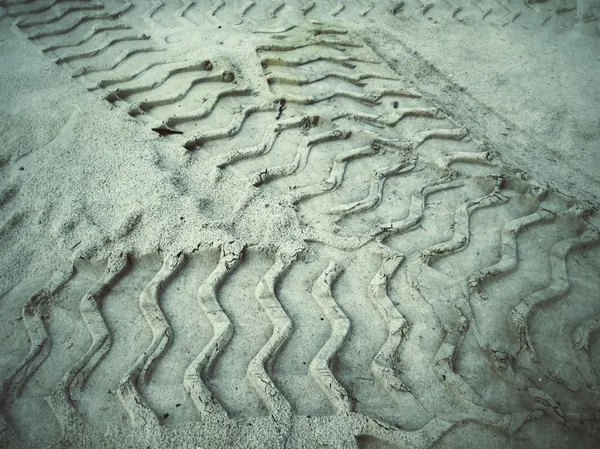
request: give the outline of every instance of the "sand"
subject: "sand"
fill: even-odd
[[[200,14],[201,5],[166,5],[143,15],[144,1],[113,20],[89,21],[64,34],[28,40],[34,33],[55,28],[84,12],[74,11],[46,25],[26,22],[50,17],[69,6],[60,4],[23,18],[15,12],[38,4],[0,8],[0,310],[2,447],[95,447],[596,447],[600,356],[598,336],[600,260],[598,218],[600,118],[600,41],[593,21],[567,27],[553,20],[542,26],[526,11],[510,25],[473,21],[468,6],[453,19],[434,10],[408,14],[377,7],[364,16],[354,15],[361,2],[316,7],[301,18],[290,5],[225,6]],[[131,47],[160,49],[128,57],[113,69],[88,71],[95,64],[107,64]],[[97,32],[77,46],[41,52],[45,46],[76,42],[97,26],[121,26]],[[101,81],[135,72],[151,61],[160,61],[129,81]],[[98,54],[72,56],[99,47]],[[122,2],[106,2],[109,11]]]

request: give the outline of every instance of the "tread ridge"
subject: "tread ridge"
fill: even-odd
[[[398,399],[397,392],[409,392],[409,388],[395,375],[392,363],[408,329],[408,323],[395,306],[387,294],[387,284],[389,279],[395,272],[404,259],[404,255],[385,255],[382,265],[369,284],[368,293],[369,298],[375,306],[387,324],[388,332],[388,337],[373,360],[370,368],[375,378],[394,399]]]
[[[403,119],[407,117],[417,117],[434,118],[438,119],[447,118],[445,114],[436,107],[407,107],[395,109],[392,113],[384,116],[359,112],[349,113],[348,117],[358,121],[363,121],[371,124],[375,124],[389,127],[393,127]]]
[[[600,241],[600,233],[595,229],[590,226],[578,237],[563,240],[555,244],[550,250],[551,282],[546,288],[537,291],[523,298],[520,303],[511,310],[511,316],[513,324],[519,337],[520,345],[520,350],[526,349],[530,352],[534,360],[538,359],[529,333],[528,322],[541,304],[550,301],[563,295],[569,290],[569,282],[566,263],[568,254],[572,251],[582,246],[596,244]],[[576,217],[582,215],[585,211],[568,209],[565,213],[574,214]]]
[[[409,447],[412,449],[428,449],[446,433],[456,425],[454,423],[437,418],[432,419],[418,430],[412,431],[406,431],[384,425],[379,421],[361,416],[353,413],[352,416],[355,428],[354,430],[355,436],[367,435],[372,436],[387,442],[397,447]]]
[[[182,100],[188,95],[195,85],[206,82],[217,81],[220,75],[214,75],[209,77],[197,78],[194,80],[183,90],[166,97],[129,104],[128,114],[134,116],[146,113],[152,109],[158,107],[172,104]],[[201,119],[210,114],[222,97],[239,95],[244,97],[249,95],[253,92],[245,87],[238,88],[234,87],[224,91],[220,91],[215,94],[211,94],[210,102],[210,106],[193,111],[189,114],[176,115],[161,123],[163,127],[168,127],[169,121],[173,122],[173,119],[179,123],[183,123],[197,118]],[[114,101],[118,94],[113,92],[107,97]]]
[[[150,8],[141,15],[144,20],[151,21],[155,24],[159,26],[163,26],[159,22],[153,19],[153,15],[163,8],[165,6],[163,1],[159,0],[152,0],[151,3]]]
[[[80,304],[80,314],[92,338],[92,342],[88,350],[62,378],[53,391],[46,399],[54,412],[61,426],[63,433],[67,431],[74,423],[81,420],[72,405],[71,391],[73,387],[80,391],[95,368],[109,350],[111,345],[111,339],[110,332],[100,311],[100,304],[108,289],[112,287],[116,279],[122,275],[128,265],[127,254],[118,254],[110,257],[103,277],[98,280],[82,298]]]
[[[367,85],[363,81],[367,79],[394,80],[399,80],[398,78],[385,76],[376,72],[362,72],[354,74],[339,73],[333,72],[319,72],[321,73],[308,75],[301,74],[297,75],[293,75],[285,73],[272,73],[266,76],[266,80],[270,84],[278,83],[299,86],[304,86],[320,82],[332,78],[338,79],[340,80],[359,87],[363,87]]]
[[[540,223],[546,223],[552,221],[556,215],[551,212],[541,208],[533,213],[506,223],[501,232],[501,238],[500,259],[495,263],[487,267],[481,269],[470,275],[467,282],[472,294],[478,287],[489,278],[511,273],[516,269],[518,263],[517,250],[517,234],[524,228]],[[480,296],[483,300],[485,297]]]
[[[318,95],[299,95],[286,92],[284,96],[287,102],[302,105],[311,105],[333,99],[339,97],[349,99],[368,106],[375,106],[383,97],[391,95],[414,98],[420,98],[420,94],[415,93],[411,91],[403,89],[377,89],[366,92],[357,92],[340,89],[329,93],[325,93]],[[433,134],[430,136],[424,133],[421,142],[429,138],[438,136]],[[443,138],[452,138],[450,133],[446,133]],[[421,137],[422,131],[418,137]]]
[[[255,296],[260,306],[270,319],[273,327],[272,334],[265,344],[251,361],[246,372],[247,378],[264,403],[278,427],[278,431],[282,434],[288,435],[291,429],[292,421],[292,409],[290,404],[276,386],[267,372],[267,368],[273,361],[280,349],[292,332],[292,322],[277,298],[275,290],[277,281],[296,259],[301,250],[298,249],[288,253],[278,252],[274,263],[258,284],[255,290]]]
[[[252,185],[257,186],[278,178],[289,176],[304,168],[307,164],[311,149],[316,145],[330,141],[347,139],[351,133],[340,129],[333,130],[324,132],[320,134],[308,137],[304,141],[297,149],[294,159],[290,164],[283,165],[267,168],[261,172],[255,173],[249,176],[249,180]]]
[[[306,199],[332,191],[338,188],[341,184],[343,180],[347,164],[352,160],[372,156],[378,154],[380,150],[378,145],[373,142],[371,145],[350,149],[336,155],[335,159],[328,178],[317,184],[310,185],[296,188],[285,197],[294,204],[298,203]]]
[[[151,90],[161,86],[172,77],[178,74],[198,71],[199,72],[207,71],[209,65],[207,61],[192,64],[188,61],[174,62],[169,61],[162,64],[163,65],[175,65],[175,67],[166,68],[166,73],[154,74],[157,75],[155,80],[149,83],[136,85],[117,89],[113,92],[108,93],[105,98],[110,102],[110,97],[114,96],[119,99],[124,100],[128,96],[139,93],[151,91]],[[212,73],[206,74],[207,81],[219,81],[225,76],[225,71],[221,71],[216,75]]]
[[[236,112],[229,125],[223,128],[213,130],[192,138],[185,142],[183,146],[190,151],[196,150],[204,143],[217,140],[226,139],[235,135],[239,132],[247,118],[254,113],[261,112],[276,111],[276,106],[270,102],[266,102],[259,105],[244,105]]]
[[[100,4],[91,4],[89,5],[71,6],[58,13],[57,15],[37,20],[22,19],[15,24],[22,29],[31,28],[37,26],[46,25],[58,22],[59,21],[68,15],[74,12],[89,11],[94,11],[103,10],[104,6]]]
[[[137,33],[126,36],[118,37],[111,40],[94,49],[88,51],[72,52],[59,57],[55,61],[56,64],[61,64],[70,62],[76,60],[96,57],[111,46],[121,42],[126,42],[145,41],[149,39],[149,36],[142,34]]]
[[[112,85],[126,82],[130,81],[154,68],[158,66],[170,64],[170,62],[166,61],[154,61],[142,66],[126,75],[119,75],[112,78],[103,78],[94,85],[87,88],[91,91],[101,89],[108,87]]]
[[[247,86],[245,87],[233,87],[216,93],[211,95],[209,106],[197,109],[186,113],[173,115],[165,120],[164,125],[168,127],[174,127],[180,124],[196,120],[201,120],[209,116],[214,111],[220,100],[227,97],[240,96],[250,96],[254,92]]]
[[[477,209],[508,201],[509,198],[499,193],[502,187],[503,177],[497,176],[495,186],[491,193],[474,200],[468,200],[458,206],[455,217],[454,226],[454,233],[450,240],[432,246],[422,251],[420,255],[424,263],[428,265],[432,258],[439,258],[460,250],[468,244],[470,235],[469,222],[471,213]]]
[[[421,223],[423,219],[425,210],[427,196],[441,191],[464,186],[464,181],[455,179],[452,173],[448,175],[424,185],[419,189],[414,191],[411,196],[411,201],[408,215],[404,218],[400,220],[394,221],[388,224],[383,224],[379,226],[380,230],[385,231],[384,238],[392,234],[401,234],[411,230]]]
[[[25,15],[31,15],[41,13],[50,10],[54,6],[62,3],[71,2],[90,2],[94,0],[52,0],[51,2],[45,5],[36,8],[36,7],[29,9],[23,9],[19,11],[10,12],[8,15],[12,18],[21,17]]]
[[[317,62],[326,62],[343,66],[350,69],[354,69],[357,65],[353,62],[358,62],[372,64],[381,64],[382,62],[378,60],[355,56],[349,56],[315,55],[308,57],[297,57],[289,59],[278,57],[264,57],[260,58],[260,62],[263,68],[270,66],[296,67],[311,64]]]
[[[233,326],[217,299],[217,291],[226,278],[239,263],[242,257],[244,246],[238,242],[224,244],[221,248],[221,256],[217,266],[199,288],[197,295],[198,302],[204,312],[207,316],[213,328],[213,336],[208,344],[186,369],[183,382],[185,388],[202,418],[216,417],[227,418],[226,412],[203,383],[203,376],[208,373],[221,352],[225,349],[233,334]]]
[[[242,160],[260,156],[270,152],[274,145],[278,135],[275,131],[275,126],[274,128],[266,130],[261,141],[258,145],[251,147],[238,150],[234,150],[220,157],[215,161],[215,165],[220,168],[222,168],[226,166]]]
[[[597,374],[590,362],[589,349],[590,336],[600,329],[600,315],[596,315],[588,319],[582,323],[573,331],[572,338],[573,346],[575,354],[575,360],[576,368],[584,380],[585,386],[595,397],[596,402],[600,407],[599,384]]]
[[[309,365],[309,372],[326,395],[337,413],[347,413],[352,411],[352,407],[348,393],[335,377],[331,370],[330,365],[332,359],[340,349],[350,329],[350,322],[334,300],[331,289],[331,285],[342,273],[343,267],[334,262],[331,262],[314,284],[312,291],[312,296],[324,313],[331,326],[331,335],[327,341]]]
[[[314,228],[308,225],[303,227],[302,232],[302,237],[304,241],[326,244],[340,249],[349,250],[355,250],[360,248],[373,239],[375,235],[366,233],[358,236],[344,236],[323,230]]]
[[[53,30],[42,31],[36,34],[32,34],[28,36],[28,40],[38,40],[46,37],[57,36],[69,33],[83,23],[96,20],[116,20],[123,14],[127,12],[133,8],[133,6],[130,2],[126,1],[120,8],[112,12],[104,12],[97,14],[88,14],[81,17],[74,23],[65,26],[61,28],[57,28]]]
[[[468,296],[470,303],[474,294],[479,301],[487,299],[481,293],[481,285],[490,278],[511,273],[516,269],[518,264],[517,249],[517,236],[521,230],[530,226],[541,223],[547,223],[554,220],[555,214],[540,207],[537,211],[506,223],[501,232],[500,258],[497,262],[487,267],[480,269],[468,276],[467,281]],[[494,370],[498,376],[515,389],[527,393],[531,398],[537,412],[533,416],[539,416],[539,412],[543,412],[560,424],[564,424],[564,413],[557,402],[549,395],[536,387],[523,374],[517,373],[512,369],[513,357],[505,352],[495,350],[487,343],[483,342],[477,327],[477,323],[475,320],[475,333],[479,346],[485,351],[489,353],[489,359]],[[542,190],[534,193],[537,201],[545,195],[546,191]]]
[[[451,299],[455,301],[452,308],[452,313],[443,318],[435,312],[435,306],[431,304],[438,319],[443,326],[444,337],[433,359],[433,369],[446,388],[450,388],[457,391],[463,399],[478,416],[478,421],[502,428],[513,434],[532,416],[528,413],[511,413],[502,415],[480,404],[483,402],[479,394],[458,374],[454,370],[454,363],[456,356],[460,349],[472,317],[472,312],[466,299],[450,292]],[[445,257],[450,254],[461,250],[468,244],[470,232],[469,225],[470,215],[477,209],[505,202],[509,199],[499,193],[503,183],[503,177],[498,177],[494,188],[491,193],[474,200],[468,200],[459,205],[455,213],[454,230],[452,238],[445,242],[433,245],[411,256],[408,265],[408,274],[418,292],[419,280],[425,267],[428,267],[433,258]]]
[[[308,38],[303,44],[299,44],[274,43],[259,45],[255,48],[257,52],[262,52],[266,51],[273,52],[284,52],[291,51],[312,46],[319,46],[328,47],[336,49],[343,48],[359,48],[363,46],[362,44],[358,44],[348,40],[314,38]]]
[[[50,350],[50,338],[46,330],[43,317],[44,309],[53,298],[53,297],[72,276],[72,271],[56,271],[46,285],[29,298],[22,310],[22,316],[31,346],[27,355],[13,370],[9,376],[3,381],[0,387],[0,407],[7,401],[15,399],[20,393],[25,384],[30,377],[39,367],[47,357]]]
[[[410,172],[416,167],[416,160],[413,159],[389,166],[379,168],[374,171],[371,177],[369,191],[366,197],[359,201],[343,204],[330,209],[327,213],[332,215],[345,216],[352,214],[356,214],[370,210],[376,207],[381,203],[385,182],[388,177],[394,176]]]
[[[95,36],[103,32],[115,31],[124,30],[131,30],[131,26],[121,23],[102,26],[100,25],[94,25],[92,29],[77,41],[72,43],[67,43],[55,44],[47,46],[42,48],[42,52],[46,53],[47,52],[63,49],[77,47],[91,40]]]
[[[135,54],[161,52],[166,50],[161,47],[154,47],[147,47],[128,49],[119,54],[113,61],[96,66],[87,66],[75,71],[71,74],[71,78],[75,78],[97,72],[113,70],[130,57],[136,55]]]
[[[137,389],[136,385],[142,386],[146,380],[147,373],[153,363],[165,349],[171,337],[171,329],[158,303],[158,294],[182,263],[184,256],[180,255],[167,255],[160,270],[142,292],[139,298],[139,306],[146,321],[152,332],[152,342],[145,352],[137,360],[134,366],[121,380],[117,390],[117,394],[128,414],[133,425],[138,426],[144,424],[151,424],[158,425],[158,419],[144,401]]]

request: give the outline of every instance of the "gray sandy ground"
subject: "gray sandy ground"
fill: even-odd
[[[600,41],[592,30],[489,25],[409,17],[382,20],[330,18],[279,33],[268,45],[304,42],[314,37],[314,29],[343,30],[324,37],[355,44],[343,53],[378,60],[378,70],[393,80],[366,80],[377,88],[399,85],[420,94],[406,100],[407,109],[430,108],[435,115],[402,118],[399,125],[366,124],[355,117],[381,118],[403,108],[403,95],[355,104],[341,97],[313,104],[294,103],[294,96],[327,94],[344,88],[335,78],[299,86],[265,80],[278,70],[257,59],[280,56],[258,46],[272,37],[253,32],[260,25],[236,25],[225,8],[190,31],[170,22],[172,13],[165,7],[156,16],[174,28],[162,28],[133,11],[122,19],[170,44],[169,57],[189,56],[188,61],[213,60],[214,72],[232,65],[238,83],[247,82],[254,93],[214,111],[204,133],[227,126],[244,100],[278,104],[244,123],[241,130],[191,150],[181,145],[196,132],[163,136],[151,130],[161,106],[135,119],[119,101],[110,102],[86,88],[94,80],[73,79],[64,64],[57,64],[0,11],[0,313],[1,445],[5,447],[356,447],[361,448],[597,447],[598,440],[600,350],[598,336],[600,257],[597,208],[600,189]],[[279,123],[303,116],[320,118],[297,129],[279,130],[273,151],[233,163],[219,163],[231,152],[256,145]],[[335,155],[357,148],[374,158],[336,159],[343,167],[340,184],[302,201],[293,195],[333,177]],[[436,128],[461,131],[460,137],[435,137],[416,143],[417,136]],[[323,143],[324,155],[311,137],[350,129],[348,137]],[[312,48],[288,50],[290,59],[320,54]],[[451,165],[439,158],[457,152],[471,153]],[[440,190],[425,194],[420,189],[439,178]],[[302,74],[316,77],[324,68],[317,64]],[[107,343],[90,350],[106,329]],[[294,170],[280,169],[296,157],[300,160]],[[168,117],[178,113],[175,103],[164,108]],[[408,226],[395,234],[386,223]],[[212,88],[200,89],[198,95],[210,98]],[[331,119],[352,110],[353,118]],[[360,94],[369,84],[348,88]],[[408,229],[411,213],[419,217]]]

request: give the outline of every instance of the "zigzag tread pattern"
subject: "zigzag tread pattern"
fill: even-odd
[[[518,232],[564,219],[579,220],[583,211],[570,209],[556,213],[544,208],[504,224],[498,262],[456,279],[434,268],[440,260],[462,253],[472,240],[471,215],[511,201],[497,194],[500,182],[483,197],[458,204],[452,237],[405,257],[386,248],[385,253],[366,251],[360,260],[375,268],[366,272],[363,263],[352,263],[344,267],[334,262],[319,261],[320,271],[291,269],[308,257],[301,249],[272,256],[234,243],[222,246],[220,260],[209,252],[138,259],[117,254],[106,263],[105,274],[89,287],[82,299],[71,302],[91,336],[91,346],[80,354],[74,365],[62,365],[63,377],[55,386],[41,393],[48,399],[41,404],[27,387],[28,378],[43,375],[44,358],[56,357],[52,339],[58,337],[45,327],[37,331],[41,312],[47,321],[54,319],[53,297],[61,288],[82,282],[77,273],[56,275],[43,290],[47,295],[35,295],[23,305],[24,321],[34,349],[3,383],[3,419],[21,435],[36,435],[22,412],[23,403],[32,401],[52,412],[60,425],[54,438],[82,437],[74,431],[84,429],[86,435],[106,431],[105,425],[128,415],[133,426],[171,424],[185,433],[208,423],[224,423],[233,417],[259,419],[277,415],[272,435],[289,436],[304,418],[293,411],[300,407],[291,399],[314,394],[313,416],[329,426],[343,418],[348,436],[358,440],[369,433],[391,443],[433,432],[438,437],[466,418],[511,433],[517,432],[524,422],[546,415],[561,423],[594,423],[593,410],[564,411],[549,393],[532,384],[530,371],[505,365],[507,358],[520,359],[519,341],[534,352],[533,344],[519,325],[513,326],[512,337],[517,343],[517,350],[487,346],[479,335],[481,348],[491,352],[491,372],[497,371],[508,384],[528,392],[537,406],[529,410],[517,408],[508,414],[493,410],[456,368],[467,329],[477,321],[476,301],[487,303],[495,299],[482,296],[486,282],[495,275],[509,278],[523,256],[515,257]],[[313,284],[313,288],[297,306],[319,309],[329,328],[300,372],[290,373],[299,354],[278,350],[297,336],[296,327],[304,332],[311,328],[302,322],[314,313],[290,315],[289,303],[278,298],[298,295],[299,291],[282,289],[290,275],[308,278],[293,281]],[[417,425],[409,423],[415,431],[400,431],[393,427],[375,430],[368,404],[352,376],[362,377],[362,369],[350,367],[360,359],[343,355],[361,337],[361,347],[372,347],[366,369],[379,387],[368,391],[372,408],[387,403],[391,409],[410,403],[421,409]],[[528,321],[542,303],[564,294],[568,284],[565,268],[567,253],[598,241],[599,232],[582,221],[582,234],[549,243],[550,280],[548,286],[524,298],[513,310],[528,304]],[[208,324],[200,341],[169,325],[182,320],[162,313],[161,303],[172,302],[182,288],[197,292],[197,301],[176,312],[184,316],[195,315]],[[160,366],[171,346],[195,349],[198,356],[152,388],[152,365]],[[428,364],[415,364],[415,344],[423,351],[430,344],[414,335],[429,321],[440,323],[444,338],[426,351],[434,355]],[[254,325],[243,321],[248,306],[229,298],[225,307],[220,291],[237,292],[252,279],[258,284],[245,295],[255,301]],[[592,319],[573,330],[574,338],[584,342],[573,350],[577,357],[598,324]],[[165,393],[176,381],[180,383],[178,402],[170,414],[155,410],[149,405],[173,402]],[[244,367],[223,366],[242,362],[239,358],[222,358],[229,351],[245,351],[248,344],[258,349]],[[233,401],[242,385],[260,408]],[[94,394],[108,387],[115,397],[103,405],[95,404]],[[147,284],[137,298],[123,298],[135,291],[124,286],[131,282],[138,284],[143,277]],[[526,194],[529,209],[538,205],[546,194],[538,190]],[[125,309],[134,318],[125,328],[117,329]],[[421,301],[431,307],[426,315],[414,315]],[[113,371],[118,359],[124,373],[108,376],[100,372]],[[293,379],[302,377],[315,386],[308,390]],[[427,394],[427,388],[439,390],[434,403]],[[217,382],[215,377],[227,376],[228,371],[240,376]],[[382,322],[383,335],[372,330],[371,325]],[[464,404],[455,411],[457,390]],[[589,368],[584,381],[594,389]],[[198,269],[199,260],[205,279],[190,271]],[[357,318],[357,314],[372,316],[366,321]],[[450,296],[450,309],[441,299]],[[286,398],[284,392],[302,388]],[[141,354],[132,360],[133,347]],[[547,366],[540,369],[549,380]],[[261,334],[260,347],[253,340]],[[230,277],[241,270],[241,278]],[[176,281],[179,289],[168,289]],[[47,347],[44,355],[37,346]],[[423,380],[430,385],[423,391]],[[206,264],[217,259],[216,266]]]
[[[338,25],[285,26],[291,2],[269,2],[268,16],[281,28],[276,34],[256,33],[248,45],[257,61],[250,70],[217,53],[205,54],[168,39],[173,16],[186,31],[196,24],[197,2],[2,2],[21,30],[104,99],[185,148],[190,159],[209,163],[276,197],[296,212],[305,246],[272,254],[235,242],[188,254],[178,252],[142,257],[114,254],[95,283],[77,273],[56,273],[42,290],[20,303],[25,341],[22,358],[3,378],[0,427],[33,445],[36,437],[49,441],[78,441],[113,432],[135,445],[153,439],[167,446],[178,438],[204,436],[208,442],[244,432],[245,421],[261,422],[263,447],[283,447],[302,437],[315,446],[325,439],[334,447],[362,447],[370,440],[426,449],[463,422],[478,423],[506,435],[518,433],[525,423],[547,417],[563,427],[597,426],[598,382],[589,349],[597,319],[576,320],[569,332],[578,379],[570,382],[559,375],[535,335],[548,331],[535,318],[552,305],[571,300],[570,289],[580,288],[571,257],[587,253],[600,239],[587,217],[592,211],[576,206],[571,199],[528,180],[521,171],[505,164],[493,149],[402,80],[357,38]],[[86,333],[77,344],[78,355],[59,345],[57,296],[67,296],[76,284],[86,293],[67,302]],[[376,15],[379,3],[342,1],[301,4],[302,17],[323,13],[342,19],[347,14]],[[228,14],[236,26],[261,17],[265,3],[219,1],[206,13],[215,21]],[[468,16],[469,9],[447,2],[453,21]],[[499,401],[484,394],[486,382],[508,393]],[[422,18],[432,14],[443,5],[418,2]],[[478,357],[480,372],[465,372],[465,358]],[[520,19],[511,2],[498,2],[515,22]],[[394,17],[410,9],[399,3],[391,6]],[[196,325],[191,330],[180,326],[191,317]],[[37,422],[27,418],[31,409],[38,409]],[[61,372],[51,385],[49,371]],[[600,314],[590,301],[590,317]],[[223,434],[209,436],[215,425]],[[129,429],[151,429],[147,435]],[[317,429],[331,429],[327,438]]]

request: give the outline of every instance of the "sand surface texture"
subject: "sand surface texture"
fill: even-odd
[[[600,222],[598,211],[600,188],[600,4],[584,0],[318,1],[0,0],[0,448],[419,448],[596,448],[600,443]]]

